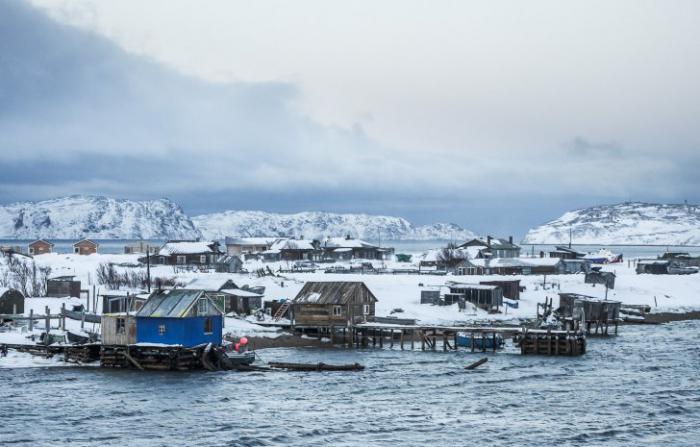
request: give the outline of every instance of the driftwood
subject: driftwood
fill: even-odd
[[[465,367],[465,370],[472,370],[488,361],[488,358],[485,357]]]
[[[268,367],[276,369],[283,369],[299,371],[359,371],[364,370],[364,366],[357,363],[341,365],[336,365],[321,363],[312,364],[296,363],[270,362]]]

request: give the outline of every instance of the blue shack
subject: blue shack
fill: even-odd
[[[174,289],[153,293],[136,315],[136,343],[156,343],[189,347],[209,343],[220,345],[222,341],[223,313],[215,301],[203,290]]]

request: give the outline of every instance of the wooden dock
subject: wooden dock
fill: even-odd
[[[413,350],[419,347],[423,351],[458,351],[458,333],[468,335],[472,341],[471,346],[464,348],[472,351],[487,352],[488,342],[494,352],[498,349],[497,338],[511,338],[523,355],[581,355],[585,353],[586,340],[585,335],[580,331],[541,329],[531,329],[519,326],[494,327],[490,326],[431,326],[364,323],[346,327],[294,326],[294,330],[305,334],[314,333],[318,338],[326,337],[330,339],[332,344],[344,346],[351,349],[370,348],[398,347],[402,350]],[[474,343],[480,338],[482,343]]]

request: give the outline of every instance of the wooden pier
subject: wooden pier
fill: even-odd
[[[498,339],[512,338],[516,346],[520,348],[523,355],[581,355],[585,353],[586,340],[584,334],[580,331],[541,329],[530,329],[523,327],[506,326],[502,327],[480,326],[471,327],[463,326],[435,326],[397,325],[365,323],[347,327],[294,326],[294,330],[303,334],[329,338],[332,344],[344,346],[351,349],[395,347],[413,350],[419,347],[423,351],[458,351],[458,334],[467,334],[472,344],[464,349],[474,352],[496,351],[499,347]],[[480,339],[480,343],[475,342]]]

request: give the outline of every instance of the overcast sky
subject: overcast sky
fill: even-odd
[[[168,196],[192,214],[228,209],[261,209],[273,211],[325,210],[401,215],[417,223],[450,221],[479,232],[524,234],[527,228],[551,219],[570,208],[627,200],[683,202],[700,200],[700,87],[700,1],[507,2],[429,1],[277,2],[138,0],[107,1],[0,0],[0,202],[40,199],[75,193],[103,194],[136,199]]]

